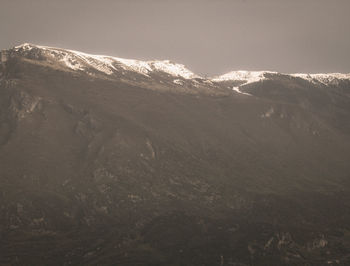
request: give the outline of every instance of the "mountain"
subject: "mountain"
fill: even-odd
[[[1,52],[0,85],[0,265],[346,265],[350,263],[350,122],[350,74],[287,74],[265,71],[258,72],[236,71],[217,77],[205,78],[193,73],[180,64],[168,61],[142,61],[92,55],[70,50],[28,44],[24,44]]]

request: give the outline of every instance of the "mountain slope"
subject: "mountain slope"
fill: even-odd
[[[347,78],[327,83],[276,73],[263,73],[264,78],[251,81],[245,77],[221,80],[200,78],[176,64],[163,63],[181,70],[172,71],[154,61],[133,63],[110,57],[98,57],[56,48],[43,47],[26,44],[10,50],[8,60],[1,65],[0,97],[0,196],[1,200],[0,213],[0,264],[66,265],[71,264],[128,265],[323,265],[349,263],[349,202],[350,111],[349,84]],[[249,96],[233,91],[234,86]]]

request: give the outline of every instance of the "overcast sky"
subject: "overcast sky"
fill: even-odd
[[[350,73],[350,0],[344,0],[173,0],[29,0],[0,0],[0,48],[5,49],[25,42],[73,49],[89,53],[111,55],[120,57],[150,60],[155,59],[168,59],[184,64],[195,73],[212,75],[221,74],[233,70],[272,70],[286,73],[305,72],[309,73],[326,72]]]

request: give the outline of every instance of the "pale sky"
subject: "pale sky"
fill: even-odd
[[[145,60],[160,59],[168,59],[184,64],[197,74],[218,75],[234,70],[268,70],[286,73],[350,72],[350,0],[201,0],[98,0],[0,0],[0,48],[5,49],[26,42],[72,49],[90,53]]]

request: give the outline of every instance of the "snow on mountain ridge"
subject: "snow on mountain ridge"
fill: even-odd
[[[184,65],[175,63],[168,60],[160,60],[144,61],[131,59],[127,59],[102,55],[94,55],[72,50],[58,48],[45,46],[35,45],[29,43],[25,43],[15,47],[17,51],[21,49],[28,51],[34,48],[40,49],[49,55],[58,59],[68,67],[74,70],[78,70],[85,71],[87,66],[95,69],[108,75],[111,75],[121,69],[128,71],[133,71],[143,75],[149,78],[151,73],[158,72],[163,72],[175,77],[181,77],[185,79],[191,79],[198,78],[212,82],[237,81],[241,81],[239,87],[235,87],[236,92],[242,86],[271,78],[271,75],[276,75],[281,73],[270,71],[243,71],[245,70],[234,71],[215,77],[207,79],[195,74],[186,68]],[[333,73],[325,74],[309,74],[298,73],[294,74],[281,74],[306,80],[313,83],[320,83],[325,85],[337,82],[339,80],[350,80],[350,74]]]
[[[109,56],[99,55],[94,55],[72,50],[58,48],[45,46],[34,45],[27,43],[15,47],[16,51],[23,49],[27,51],[36,48],[41,49],[53,57],[58,57],[60,61],[66,64],[66,66],[74,70],[85,70],[84,65],[76,59],[79,59],[88,65],[106,74],[111,75],[117,70],[116,65],[124,69],[124,70],[135,71],[141,74],[149,77],[149,74],[155,71],[165,72],[170,75],[186,79],[201,78],[201,77],[188,70],[184,65],[171,62],[170,60],[166,60],[158,61],[160,60],[144,61],[131,59],[127,59]]]
[[[232,71],[223,75],[217,77],[212,79],[212,81],[218,82],[227,81],[240,81],[244,82],[237,87],[235,87],[232,89],[240,93],[239,87],[245,85],[252,83],[259,82],[259,81],[267,79],[264,74],[278,74],[277,72],[265,71],[248,71],[240,70],[238,71]]]
[[[232,71],[223,75],[213,78],[212,80],[217,82],[228,81],[240,81],[244,82],[239,86],[242,86],[251,83],[257,82],[271,78],[271,76],[267,77],[266,78],[266,74],[275,74],[275,75],[279,74],[294,77],[301,78],[310,82],[315,83],[321,83],[325,85],[332,83],[338,80],[350,80],[350,74],[334,73],[322,74],[324,73],[312,74],[297,73],[295,74],[284,74],[276,72],[268,71],[246,71],[240,70],[238,71]]]
[[[350,74],[334,73],[323,74],[325,73],[311,74],[297,73],[295,74],[290,74],[290,76],[297,77],[301,78],[310,82],[316,83],[318,82],[326,85],[335,81],[336,80],[350,80]]]
[[[236,86],[232,87],[232,90],[242,94],[251,95],[240,90],[240,86],[246,85],[252,83],[259,82],[259,81],[267,79],[264,74],[278,74],[277,72],[265,71],[248,71],[240,70],[238,71],[232,71],[223,75],[217,77],[212,79],[212,81],[218,82],[227,81],[242,81],[243,83],[238,86]]]
[[[265,71],[250,71],[241,70],[237,71],[233,71],[212,79],[214,81],[221,81],[234,80],[245,81],[248,83],[256,82],[260,80],[265,79],[265,74],[269,73],[270,74],[278,74],[277,72]]]

